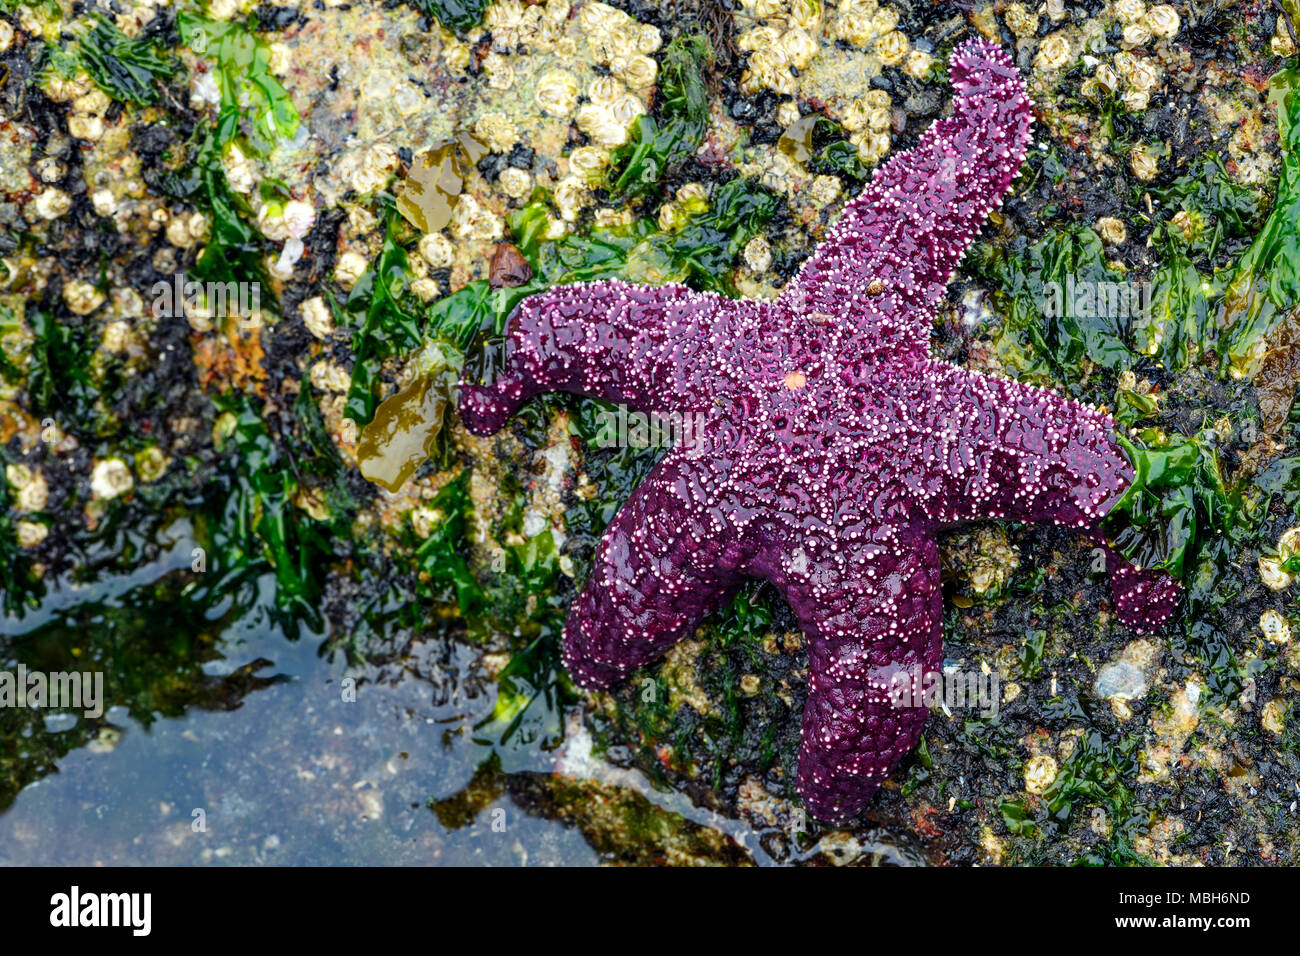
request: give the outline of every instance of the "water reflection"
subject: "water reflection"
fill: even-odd
[[[17,654],[33,665],[68,665],[50,649],[75,647],[96,631],[112,652],[93,655],[102,665],[118,673],[135,670],[136,685],[110,681],[120,702],[97,723],[67,714],[52,732],[38,711],[7,712],[0,736],[5,751],[28,756],[4,781],[12,789],[27,783],[0,819],[0,862],[11,864],[190,864],[195,863],[368,864],[591,862],[595,857],[580,833],[525,813],[507,795],[482,811],[484,826],[444,827],[427,805],[462,791],[486,756],[468,729],[492,709],[492,694],[468,695],[461,681],[444,677],[473,670],[475,653],[449,639],[420,643],[399,667],[358,672],[318,654],[320,634],[288,642],[266,614],[256,609],[231,622],[209,643],[185,634],[164,604],[149,609],[155,627],[121,628],[121,609],[97,605],[62,614],[20,642],[5,637],[6,656]],[[492,827],[494,810],[505,814],[505,830]]]
[[[499,688],[478,647],[453,630],[402,638],[386,661],[359,665],[330,650],[347,644],[299,629],[297,639],[287,637],[275,609],[273,575],[254,581],[251,600],[207,602],[189,562],[194,539],[183,521],[143,549],[136,571],[88,584],[59,579],[29,616],[0,621],[0,670],[102,671],[108,710],[97,720],[68,710],[0,709],[0,864],[39,865],[224,864],[407,864],[776,863],[810,858],[821,852],[694,805],[684,794],[656,788],[640,772],[614,766],[595,755],[577,711],[553,714],[540,696],[529,706],[522,730],[502,741],[496,733]],[[861,848],[884,862],[915,862],[886,836]]]

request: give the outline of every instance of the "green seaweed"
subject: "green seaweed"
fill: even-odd
[[[1224,314],[1220,322],[1228,331],[1229,341],[1223,357],[1226,363],[1238,368],[1248,365],[1262,342],[1287,312],[1300,302],[1300,72],[1293,66],[1276,72],[1270,79],[1270,101],[1276,112],[1283,155],[1283,166],[1272,211],[1252,243],[1238,262],[1224,294]]]
[[[815,152],[807,164],[809,171],[820,174],[837,175],[856,182],[863,182],[871,175],[871,168],[862,159],[858,147],[850,141],[844,129],[837,123],[824,117],[819,117],[814,133]]]
[[[268,152],[279,139],[292,139],[299,129],[300,117],[287,91],[270,70],[270,45],[238,23],[208,18],[183,10],[177,17],[177,26],[183,42],[198,54],[210,57],[213,61],[221,99],[218,129],[228,131],[230,126],[222,121],[227,114],[241,115],[240,103],[247,103],[247,139],[258,153]],[[222,136],[222,145],[234,138],[232,132]]]
[[[1037,828],[1031,813],[1023,801],[1013,801],[1005,800],[997,806],[1004,825],[1009,832],[1021,836],[1032,836],[1036,834]]]
[[[1225,290],[1229,268],[1212,269],[1218,262],[1239,254],[1263,218],[1263,207],[1258,190],[1234,182],[1217,154],[1212,153],[1199,160],[1190,171],[1166,186],[1149,190],[1162,217],[1152,231],[1150,243],[1162,252],[1160,265],[1150,279],[1152,291],[1144,313],[1135,324],[1135,348],[1171,369],[1184,369],[1219,346],[1216,307]]]
[[[1229,702],[1242,688],[1243,679],[1234,648],[1238,624],[1231,618],[1225,619],[1221,612],[1241,593],[1243,581],[1233,562],[1241,546],[1240,541],[1225,536],[1210,538],[1201,548],[1194,563],[1190,564],[1184,583],[1187,589],[1185,614],[1182,629],[1175,629],[1170,639],[1171,647],[1179,658],[1193,663],[1203,672],[1210,700]]]
[[[434,18],[445,27],[463,35],[481,22],[488,5],[488,0],[409,0],[412,7],[421,13]]]
[[[855,182],[861,182],[870,175],[870,167],[862,161],[858,148],[849,139],[843,127],[831,118],[814,113],[801,117],[788,127],[778,141],[778,148],[795,162],[805,165],[810,172],[840,176]]]
[[[501,335],[509,315],[523,298],[546,287],[536,282],[524,286],[493,289],[487,280],[476,280],[427,306],[417,306],[406,292],[409,265],[403,248],[386,237],[385,246],[376,262],[355,285],[346,307],[349,314],[363,317],[353,321],[355,360],[347,414],[363,424],[371,419],[377,402],[375,383],[380,364],[385,357],[412,348],[411,341],[421,348],[433,342],[448,348],[454,360],[462,356],[477,335]]]
[[[564,604],[556,593],[559,554],[549,530],[530,537],[522,535],[523,491],[516,486],[505,489],[511,504],[494,531],[494,537],[519,541],[505,546],[485,581],[469,565],[466,529],[473,509],[469,493],[469,471],[462,471],[441,488],[431,503],[437,523],[416,550],[417,593],[421,600],[444,605],[453,603],[466,622],[471,640],[488,641],[501,632],[515,635],[510,660],[497,676],[498,696],[493,710],[474,727],[476,739],[486,747],[509,749],[562,738],[560,719],[562,704],[573,698],[572,688],[560,665],[560,640],[564,619]]]
[[[353,349],[355,360],[345,414],[359,424],[367,424],[373,417],[379,400],[376,376],[381,361],[390,356],[415,349],[421,342],[422,322],[408,302],[409,283],[411,275],[408,254],[395,236],[401,220],[390,199],[384,199],[385,232],[379,255],[353,287],[344,307],[348,323],[354,328]]]
[[[1222,368],[1244,372],[1283,313],[1300,299],[1300,247],[1296,224],[1300,209],[1300,177],[1294,148],[1287,147],[1277,201],[1262,228],[1263,206],[1259,190],[1234,182],[1218,154],[1210,153],[1168,185],[1147,190],[1159,209],[1150,242],[1161,251],[1160,264],[1143,285],[1107,264],[1100,239],[1092,229],[1078,225],[1056,230],[1029,246],[1022,239],[1007,247],[979,246],[968,259],[968,269],[996,285],[994,301],[1005,318],[997,343],[1000,358],[1022,378],[1039,382],[1054,381],[1078,389],[1072,371],[1084,357],[1113,372],[1131,367],[1138,355],[1150,355],[1168,369],[1184,369],[1212,352],[1220,352]],[[1292,121],[1297,108],[1292,72],[1282,71],[1274,77],[1273,90],[1285,142],[1296,136]],[[1241,253],[1252,233],[1255,240]]]
[[[1216,618],[1217,612],[1240,591],[1240,580],[1234,572],[1233,558],[1257,527],[1263,512],[1258,496],[1224,480],[1219,462],[1218,438],[1214,429],[1206,429],[1191,438],[1145,429],[1131,441],[1121,436],[1118,440],[1133,463],[1136,478],[1106,518],[1105,528],[1115,547],[1140,567],[1164,569],[1182,580],[1188,592],[1183,624],[1170,638],[1176,653],[1199,663],[1211,694],[1221,699],[1240,690],[1241,677],[1230,640],[1232,629]]]
[[[735,179],[714,190],[707,209],[691,218],[676,232],[664,232],[653,219],[641,218],[626,226],[593,230],[587,235],[570,234],[558,240],[542,240],[539,224],[546,220],[546,198],[541,194],[509,218],[517,246],[533,266],[538,279],[550,286],[609,278],[652,283],[683,282],[697,289],[736,294],[729,273],[743,246],[760,231],[777,209],[777,197],[749,180]]]
[[[33,412],[42,415],[53,415],[63,428],[95,431],[95,405],[102,389],[91,373],[97,345],[83,325],[60,321],[44,308],[33,308],[27,312],[26,320],[33,334],[26,377],[27,396]]]
[[[213,58],[221,99],[215,126],[196,131],[193,161],[179,171],[168,174],[162,181],[164,192],[205,209],[210,221],[210,237],[191,272],[199,282],[250,284],[268,292],[272,288],[265,263],[266,243],[260,232],[250,224],[254,216],[249,202],[230,188],[221,163],[223,152],[236,147],[256,153],[267,153],[279,138],[290,138],[297,133],[300,118],[285,88],[270,74],[268,45],[238,24],[208,19],[183,10],[176,20],[183,41],[197,52]],[[280,306],[273,295],[258,296],[266,311],[277,316]],[[242,131],[241,119],[248,117],[247,132]]]
[[[212,483],[212,510],[201,515],[200,528],[210,545],[210,568],[216,572],[203,590],[216,602],[230,595],[241,595],[240,602],[248,607],[256,597],[255,581],[267,568],[274,573],[275,602],[287,631],[295,634],[300,620],[316,631],[322,624],[318,603],[323,567],[351,537],[350,515],[354,505],[338,483],[324,486],[334,508],[325,522],[312,518],[297,504],[300,494],[320,488],[305,479],[341,474],[337,459],[322,451],[322,435],[311,435],[320,422],[312,423],[315,405],[307,391],[297,407],[305,423],[302,437],[289,438],[293,429],[271,427],[246,395],[227,395],[217,401],[219,449],[225,453],[225,464]]]
[[[439,515],[438,525],[416,550],[416,557],[422,596],[443,601],[454,599],[462,615],[468,617],[481,609],[485,601],[483,588],[470,570],[464,555],[466,548],[466,524],[471,507],[468,492],[469,472],[464,471],[440,490],[429,506]]]
[[[1128,368],[1134,359],[1126,343],[1131,340],[1131,319],[1142,309],[1125,277],[1106,262],[1100,237],[1089,227],[1075,226],[1054,231],[1030,246],[1021,241],[1009,247],[982,246],[973,253],[969,262],[976,273],[996,284],[994,301],[1005,318],[997,345],[1000,358],[1023,378],[1037,382],[1058,381],[1077,386],[1077,376],[1071,374],[1085,358],[1112,372]]]
[[[251,225],[253,214],[247,199],[230,189],[220,161],[222,144],[236,139],[237,115],[223,110],[216,128],[204,130],[196,148],[193,162],[179,172],[168,174],[163,181],[163,189],[175,198],[190,202],[204,210],[210,222],[210,237],[190,272],[194,279],[206,283],[235,284],[248,283],[268,292],[272,287],[265,263],[266,243],[260,232]],[[259,291],[259,302],[269,314],[278,314],[280,306],[273,295],[262,296]]]
[[[1155,234],[1156,243],[1164,252],[1163,260],[1151,279],[1152,291],[1146,312],[1136,324],[1135,334],[1140,352],[1152,355],[1166,368],[1183,369],[1213,348],[1215,343],[1210,317],[1212,313],[1210,297],[1212,290],[1189,256],[1171,236],[1171,231],[1165,227]]]
[[[1041,823],[1041,831],[1048,837],[1063,832],[1070,827],[1077,807],[1082,804],[1098,807],[1106,814],[1105,820],[1110,830],[1106,855],[1089,852],[1080,862],[1090,865],[1136,863],[1141,861],[1132,848],[1133,837],[1147,824],[1149,812],[1136,802],[1133,789],[1127,782],[1137,777],[1135,754],[1141,739],[1131,734],[1111,743],[1097,728],[1086,728],[1054,779],[1042,796],[1045,816]]]
[[[427,310],[425,319],[427,332],[449,341],[463,352],[478,332],[489,330],[497,334],[503,333],[508,317],[523,298],[544,288],[541,283],[534,282],[518,287],[505,287],[493,289],[487,280],[476,280],[432,304]]]
[[[508,663],[498,675],[498,697],[492,712],[474,728],[479,739],[513,747],[537,743],[546,749],[563,739],[561,706],[575,698],[573,687],[561,664],[560,647],[568,603],[557,593],[558,553],[550,529],[528,537],[523,531],[524,494],[516,482],[509,482],[506,490],[512,503],[495,529],[495,537],[512,542],[504,547],[504,561],[487,588],[488,618],[498,630],[511,630],[517,637]]]
[[[1127,430],[1140,421],[1151,417],[1158,411],[1159,405],[1156,396],[1121,387],[1116,394],[1115,406],[1112,414],[1121,430]]]
[[[1047,638],[1047,630],[1040,628],[1034,628],[1027,632],[1024,642],[1021,646],[1017,663],[1020,676],[1028,681],[1037,678],[1042,673],[1042,664]]]
[[[112,20],[97,12],[88,17],[88,25],[77,33],[78,41],[73,55],[103,92],[116,100],[143,105],[155,104],[160,98],[155,81],[176,72],[176,59],[160,52],[156,44],[147,37],[128,38]]]
[[[746,243],[757,234],[776,211],[778,201],[774,195],[751,181],[736,179],[718,188],[711,197],[708,210],[690,220],[684,227],[655,245],[663,248],[671,268],[670,275],[698,289],[735,294],[730,275],[731,268]]]
[[[26,353],[18,347],[23,330],[23,323],[17,311],[0,299],[0,379],[10,385],[21,385],[26,379],[26,369],[20,365],[26,365]]]
[[[1209,429],[1192,438],[1177,435],[1167,436],[1155,429],[1145,429],[1134,442],[1121,435],[1116,439],[1133,463],[1136,477],[1106,517],[1108,533],[1117,549],[1141,568],[1160,568],[1181,579],[1196,560],[1200,547],[1212,536],[1235,532],[1247,506],[1240,492],[1226,486],[1218,461],[1216,433]]]
[[[1264,206],[1259,190],[1235,181],[1218,153],[1209,153],[1197,160],[1188,172],[1180,176],[1167,186],[1150,188],[1146,190],[1163,211],[1173,210],[1170,217],[1182,213],[1191,227],[1185,238],[1185,250],[1189,255],[1213,261],[1222,253],[1230,255],[1239,252],[1256,232],[1264,218]]]
[[[707,38],[699,35],[683,35],[675,38],[666,46],[658,73],[660,109],[658,118],[643,114],[634,122],[626,143],[612,152],[606,186],[614,201],[637,201],[656,195],[661,191],[664,178],[692,157],[702,140],[708,123],[709,107],[705,78],[712,58],[712,50]]]

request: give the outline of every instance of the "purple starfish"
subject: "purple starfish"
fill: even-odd
[[[1018,73],[1001,48],[975,40],[956,49],[949,68],[957,95],[951,118],[934,123],[915,148],[882,166],[776,302],[733,300],[675,285],[659,288],[604,282],[561,287],[526,299],[511,318],[502,371],[489,385],[464,385],[460,413],[471,432],[493,434],[530,396],[563,390],[625,404],[644,413],[698,415],[704,425],[670,451],[631,496],[604,534],[589,581],[567,618],[564,663],[582,686],[607,688],[687,636],[749,576],[767,579],[781,591],[809,640],[810,672],[799,759],[799,789],[814,816],[834,823],[853,817],[917,740],[926,717],[921,684],[942,665],[942,608],[937,531],[987,518],[1075,526],[1103,542],[1096,526],[1134,477],[1129,461],[1111,440],[1115,423],[1103,413],[1045,390],[968,371],[928,357],[929,330],[950,275],[1018,170],[1030,137],[1031,108]],[[1178,584],[1133,568],[1112,554],[1116,610],[1130,626],[1149,629],[1173,613]]]

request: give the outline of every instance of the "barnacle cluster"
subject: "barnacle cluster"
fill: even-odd
[[[746,93],[770,90],[787,97],[815,98],[826,104],[828,115],[844,124],[865,163],[875,163],[887,154],[890,146],[891,102],[888,92],[870,87],[869,80],[888,67],[896,67],[916,78],[928,77],[933,63],[930,50],[913,42],[898,28],[900,16],[895,9],[872,0],[841,0],[835,5],[806,0],[743,0],[737,19],[739,49],[748,54],[740,85]],[[800,114],[793,99],[787,101],[782,123],[789,126]]]

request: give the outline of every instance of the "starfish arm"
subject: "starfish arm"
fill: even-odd
[[[973,39],[955,49],[949,70],[957,94],[951,118],[933,123],[913,149],[897,155],[877,170],[869,184],[846,206],[838,222],[787,289],[783,298],[804,311],[842,315],[850,302],[877,303],[880,325],[898,324],[909,339],[923,349],[928,340],[930,309],[942,300],[949,277],[992,210],[1000,203],[1022,162],[1029,142],[1032,111],[1023,83],[1008,55],[996,44]]]
[[[932,362],[923,427],[930,435],[923,484],[917,488],[929,517],[941,526],[995,518],[1089,529],[1096,527],[1135,476],[1127,457],[1114,441],[1115,421],[1098,409],[1060,396],[1050,390]]]
[[[1111,547],[1100,530],[1094,530],[1088,537],[1104,550],[1115,609],[1119,618],[1126,626],[1140,633],[1146,633],[1154,630],[1174,615],[1179,606],[1184,589],[1178,581],[1167,574],[1137,567]]]
[[[1140,632],[1150,631],[1173,615],[1183,590],[1170,576],[1137,568],[1108,546],[1098,525],[1135,477],[1131,463],[1114,441],[1115,423],[1107,414],[1044,389],[933,363],[941,375],[930,398],[931,419],[926,427],[932,438],[927,466],[936,477],[923,489],[927,514],[942,526],[995,517],[1076,527],[1104,549],[1117,613],[1126,625]]]
[[[699,293],[682,286],[648,287],[613,281],[566,285],[526,298],[509,319],[504,342],[481,349],[488,363],[500,365],[483,370],[490,381],[463,383],[459,402],[462,419],[474,434],[494,433],[530,398],[546,391],[564,391],[621,403],[643,413],[676,411],[694,384],[693,368],[703,360],[699,350],[708,343],[710,327],[729,301],[712,293]]]
[[[764,575],[777,586],[793,610],[809,643],[810,670],[798,767],[798,787],[808,809],[818,819],[837,824],[853,819],[919,738],[928,712],[922,689],[928,677],[942,673],[942,603],[938,552],[935,539],[923,531],[880,529],[871,535],[879,543],[851,546],[806,540],[784,553]]]
[[[590,577],[569,614],[564,633],[563,654],[565,666],[582,687],[607,688],[654,659],[691,632],[710,613],[717,609],[741,581],[742,553],[727,533],[723,512],[711,503],[721,482],[720,468],[707,458],[692,458],[686,451],[672,450],[637,488],[609,525],[598,547]]]

